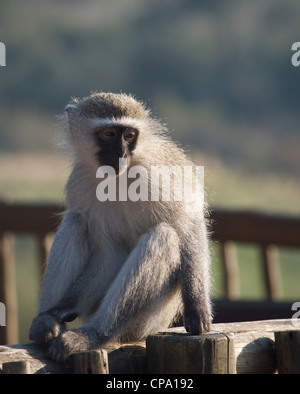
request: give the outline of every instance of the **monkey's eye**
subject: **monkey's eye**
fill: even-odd
[[[123,135],[123,137],[126,141],[130,141],[134,139],[136,136],[136,134],[134,130],[126,130]]]
[[[112,128],[104,128],[106,129],[101,129],[98,133],[98,134],[102,139],[107,140],[113,139],[116,135],[116,131]]]

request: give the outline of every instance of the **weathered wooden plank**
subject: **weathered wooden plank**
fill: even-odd
[[[238,298],[240,294],[239,283],[239,272],[237,256],[235,243],[231,241],[225,241],[221,243],[221,256],[223,264],[224,270],[224,284],[226,297],[231,300]]]
[[[254,211],[211,209],[211,222],[212,238],[221,241],[229,241],[227,240],[264,244],[266,245],[271,244],[300,247],[300,241],[299,237],[300,229],[300,217],[295,217],[283,216]],[[0,202],[0,231],[24,232],[29,233],[45,234],[56,229],[60,221],[60,213],[64,211],[64,207],[53,204],[36,205],[30,204],[12,204]]]
[[[72,368],[72,372],[75,374],[107,374],[109,373],[107,352],[102,349],[98,349],[100,350],[95,350],[91,351],[76,353],[70,356],[70,361]]]
[[[275,320],[249,321],[239,322],[223,323],[213,324],[212,327],[213,330],[226,331],[235,333],[255,331],[264,332],[268,333],[269,332],[273,333],[276,331],[282,331],[291,329],[292,330],[296,330],[295,322],[291,319],[277,319]]]
[[[2,374],[31,374],[30,362],[27,360],[23,361],[17,361],[4,363],[2,369]]]
[[[37,236],[38,256],[40,272],[40,278],[41,280],[43,276],[46,268],[46,264],[47,260],[53,241],[53,233],[48,233],[46,234],[40,234]]]
[[[274,341],[274,333],[265,331],[250,331],[248,332],[239,332],[234,334],[235,346],[235,353],[237,369],[237,374],[272,374],[277,372],[277,366]]]
[[[231,328],[234,340],[234,354],[236,362],[236,374],[270,374],[275,373],[277,369],[275,349],[274,346],[274,332],[263,331],[243,331],[239,331],[239,327],[229,327],[232,323],[224,329]],[[157,361],[156,370],[156,374],[163,370],[162,362],[163,358],[162,354],[158,357],[154,357],[152,362],[154,366]],[[156,344],[153,340],[153,343],[156,347],[156,355],[162,348],[158,339]],[[181,333],[185,330],[181,328],[175,328],[179,335]],[[151,369],[154,374],[156,369]],[[223,328],[221,325],[217,328]],[[158,336],[162,340],[162,336]],[[168,373],[165,370],[164,373]]]
[[[52,204],[43,204],[39,205],[35,204],[12,204],[1,202],[0,205],[0,231],[5,231],[29,233],[45,234],[56,230],[61,220],[60,213],[62,213],[64,208],[58,205]]]
[[[292,303],[287,301],[257,300],[237,300],[217,299],[213,301],[214,323],[219,323],[240,322],[253,321],[268,320],[289,319],[292,314],[291,309]]]
[[[27,361],[30,363],[31,373],[34,374],[62,374],[71,373],[71,369],[63,364],[57,363],[49,359],[45,355],[45,350],[43,347],[33,343],[24,344],[7,346],[0,346],[0,372],[1,374],[2,365],[5,363],[12,362]]]
[[[57,363],[46,357],[45,352],[45,348],[33,343],[28,343],[28,344],[4,346],[0,346],[0,374],[1,372],[1,366],[5,363],[19,361],[26,361],[30,362],[31,369],[31,373],[36,374],[69,374],[73,373],[73,367],[79,372],[80,364],[85,356],[80,353],[78,361],[75,360],[75,364],[73,365],[71,357],[66,364]],[[107,371],[112,374],[118,373],[123,374],[141,374],[146,373],[146,356],[145,341],[128,344],[120,344],[118,343],[112,344],[101,350],[107,353],[108,364]],[[96,369],[92,369],[88,366],[86,372],[91,372],[96,373]],[[75,373],[83,373],[83,368],[80,372]],[[105,364],[103,361],[103,369]]]
[[[215,332],[229,332],[234,334],[235,353],[236,363],[236,370],[237,374],[267,374],[276,373],[277,369],[277,365],[275,347],[275,331],[296,330],[300,328],[295,326],[292,319],[280,319],[278,320],[271,320],[244,322],[223,323],[213,324],[211,329]],[[168,330],[167,332],[184,333],[185,331],[183,327],[176,327]]]
[[[0,301],[5,305],[6,313],[6,326],[0,326],[0,344],[10,344],[18,342],[18,320],[17,299],[15,275],[15,267],[13,247],[13,234],[8,232],[2,233],[0,232]]]
[[[167,333],[150,336],[146,339],[147,367],[147,372],[151,374],[232,374],[236,372],[234,349],[233,335],[224,333],[212,333],[214,332],[198,336],[191,336],[187,334],[177,334]]]
[[[234,355],[236,362],[236,371],[238,374],[259,373],[275,373],[277,370],[277,365],[275,347],[275,336],[274,332],[283,331],[293,331],[300,332],[299,327],[295,326],[295,322],[291,319],[285,319],[281,320],[276,320],[249,322],[231,323],[221,323],[212,325],[212,331],[209,335],[232,333],[234,337]],[[58,364],[45,357],[45,353],[43,348],[35,344],[20,345],[4,346],[0,347],[0,370],[2,364],[6,362],[29,360],[32,373],[72,373],[72,368],[68,365]],[[113,344],[105,349],[108,355],[109,373],[112,374],[118,373],[137,374],[147,372],[146,361],[146,345],[144,341],[128,344]],[[178,342],[182,338],[192,338],[185,331],[184,327],[175,327],[166,330],[166,335],[173,337],[173,340]],[[184,344],[185,350],[185,359],[191,357],[195,360],[196,355],[190,349],[190,345]],[[156,359],[158,371],[160,370],[163,361],[161,353]],[[157,341],[158,350],[163,348],[159,342],[162,341],[163,336],[159,334]],[[209,345],[208,348],[213,351],[213,345]],[[196,341],[200,341],[200,337],[195,337]],[[228,366],[228,370],[232,370]],[[154,359],[150,362],[155,362]],[[159,354],[157,349],[156,353]]]
[[[124,345],[120,346],[115,349],[107,349],[108,353],[109,371],[110,374],[143,374],[147,373],[146,356],[146,346],[145,341],[141,341],[133,344]]]
[[[238,210],[225,210],[217,209],[211,211],[212,225],[212,235],[213,239],[221,241],[231,240],[241,242],[264,244],[275,244],[279,246],[283,246],[300,247],[300,217],[295,217],[283,216],[261,212]]]
[[[300,330],[297,331],[293,330],[294,331],[286,330],[288,331],[275,332],[275,342],[277,358],[278,366],[278,372],[281,374],[300,374]]]
[[[262,245],[261,248],[262,259],[263,271],[263,275],[268,298],[274,300],[282,298],[282,289],[280,267],[277,247],[274,245]]]

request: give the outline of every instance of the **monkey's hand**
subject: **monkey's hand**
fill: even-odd
[[[109,338],[99,333],[96,329],[92,328],[81,327],[77,329],[71,330],[64,332],[59,336],[51,341],[48,348],[47,356],[58,362],[65,362],[68,356],[74,353],[81,352],[99,348],[106,342],[108,342]]]
[[[212,317],[210,312],[200,308],[197,310],[193,310],[192,308],[188,308],[185,310],[184,317],[184,324],[186,331],[192,334],[193,335],[198,335],[203,334],[210,331],[211,329],[211,325]]]
[[[47,343],[54,338],[58,336],[65,331],[65,324],[57,319],[56,317],[50,314],[46,313],[40,313],[33,321],[30,330],[29,334],[29,338],[34,341],[38,343],[43,344]]]

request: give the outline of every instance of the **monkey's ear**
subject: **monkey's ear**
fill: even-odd
[[[67,114],[68,121],[69,127],[70,132],[73,133],[76,129],[76,106],[73,104],[68,104],[65,109],[65,110]]]
[[[76,106],[73,104],[69,104],[65,107],[65,111],[66,111],[68,115],[71,114],[73,114],[75,112]]]

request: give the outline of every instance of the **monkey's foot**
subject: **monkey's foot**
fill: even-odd
[[[78,329],[70,330],[63,333],[58,337],[52,340],[49,345],[47,352],[47,356],[58,362],[62,362],[66,361],[67,357],[74,353],[86,351],[98,348],[106,342],[108,341],[108,338],[103,335],[99,334],[97,330],[93,328],[80,328]]]

